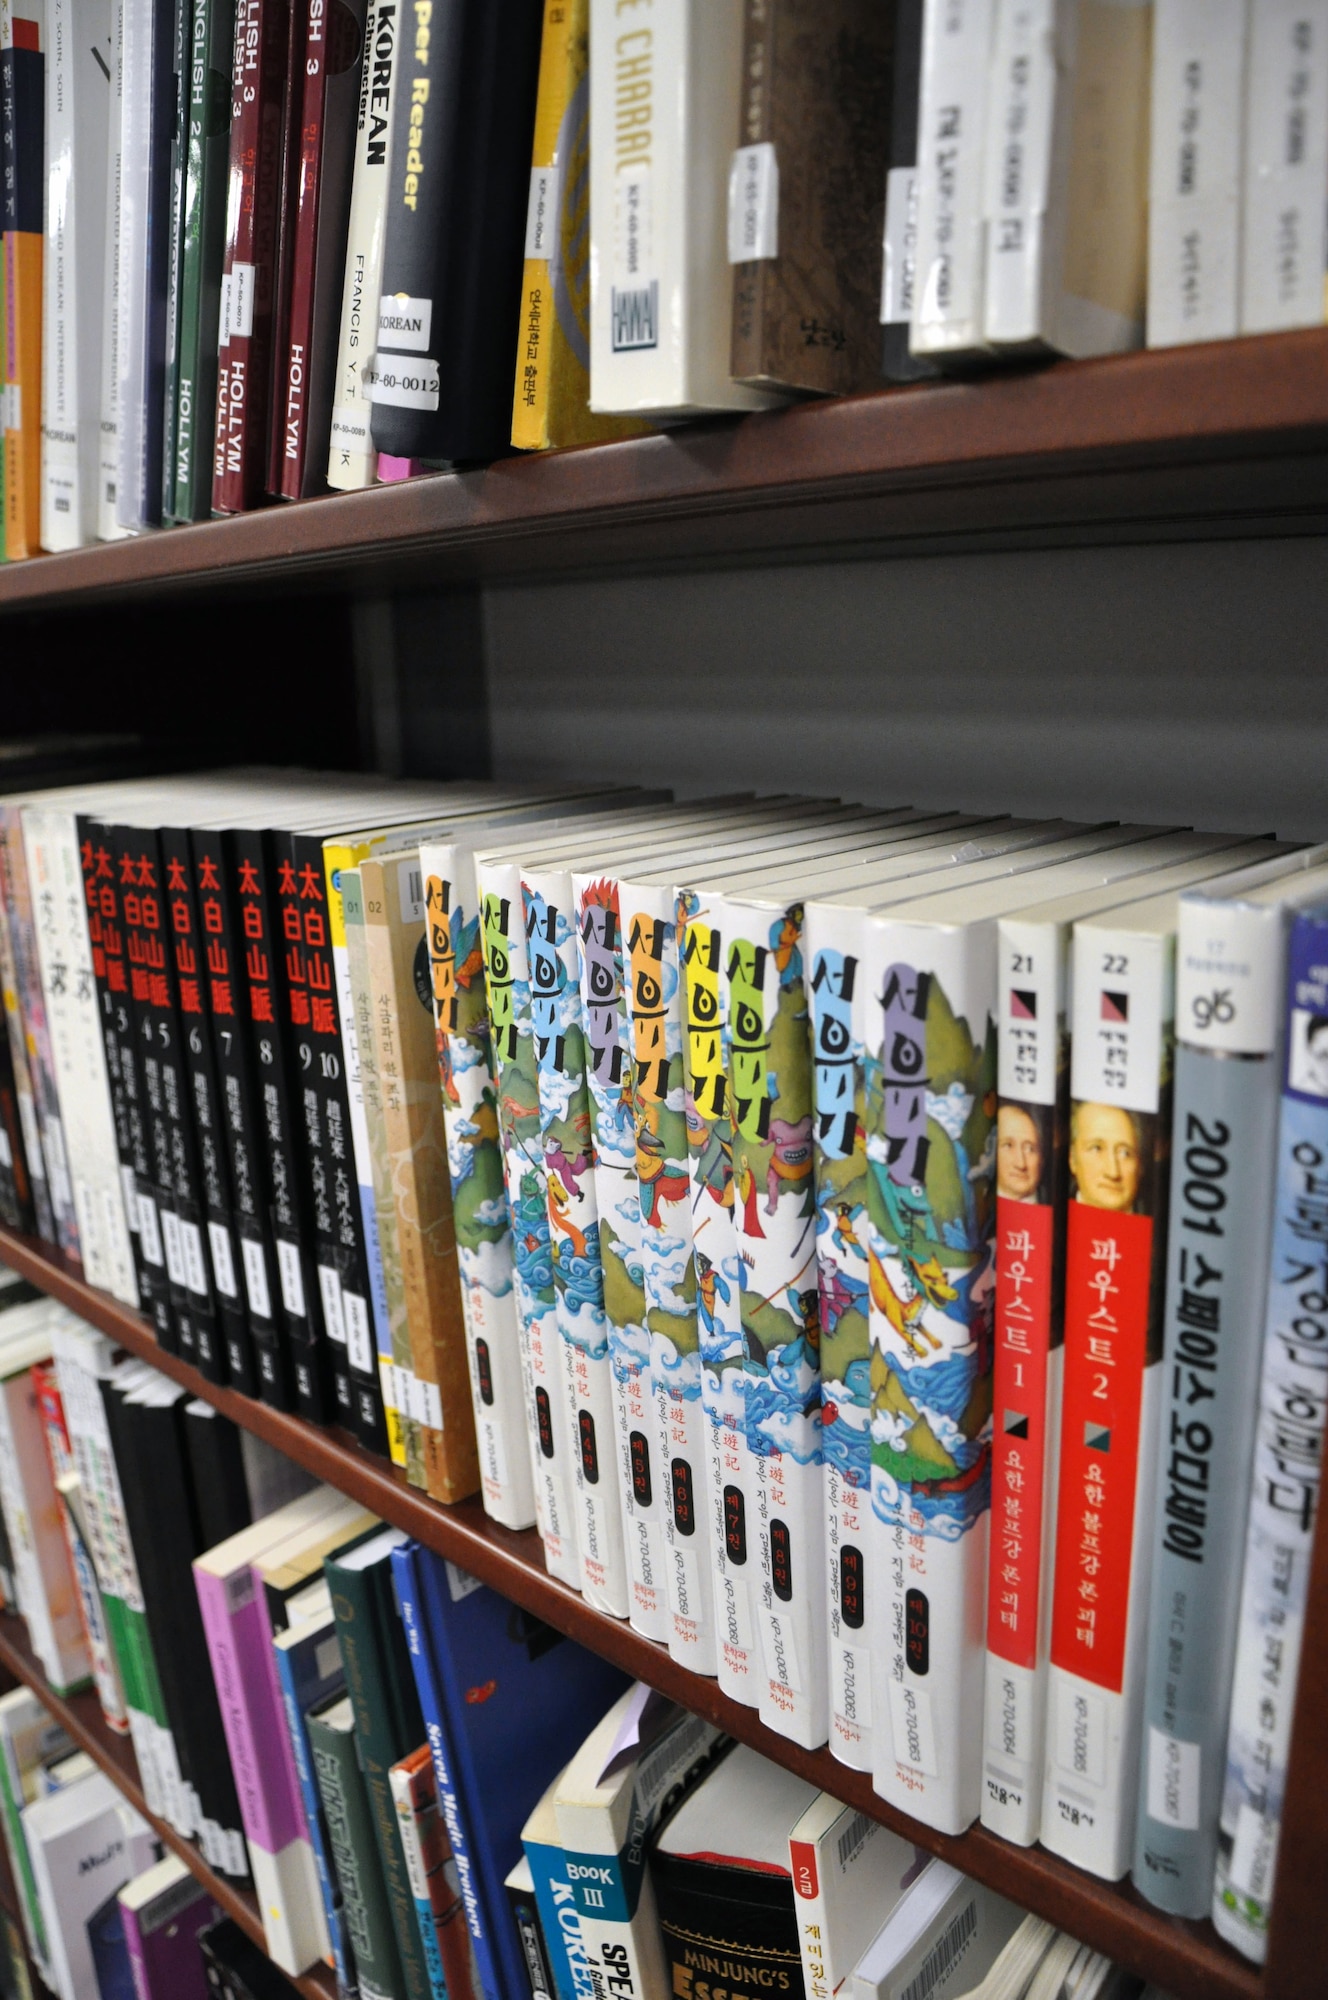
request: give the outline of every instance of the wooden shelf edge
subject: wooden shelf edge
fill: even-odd
[[[193,1843],[149,1810],[139,1780],[132,1744],[107,1726],[95,1693],[90,1689],[64,1697],[51,1689],[29,1645],[23,1620],[14,1612],[0,1614],[0,1665],[34,1692],[75,1743],[93,1759],[169,1850],[181,1858],[225,1914],[238,1923],[260,1948],[266,1949],[262,1922],[254,1896],[214,1873]],[[334,2000],[337,1985],[331,1970],[319,1967],[291,1982],[307,2000]]]
[[[824,1750],[805,1751],[761,1725],[754,1712],[723,1696],[715,1680],[695,1675],[623,1622],[596,1611],[546,1571],[536,1531],[512,1532],[489,1520],[477,1498],[444,1508],[411,1487],[385,1462],[342,1437],[204,1380],[195,1368],[162,1350],[147,1320],[79,1279],[48,1246],[0,1228],[0,1258],[115,1340],[324,1480],[566,1634],[790,1770],[891,1827],[907,1838],[1159,1985],[1179,2000],[1264,2000],[1261,1973],[1226,1947],[1209,1924],[1170,1919],[1143,1901],[1128,1885],[1101,1882],[1037,1847],[1022,1850],[977,1827],[960,1837],[943,1836],[894,1810],[873,1791],[868,1776],[852,1772]],[[162,1835],[200,1873],[195,1852],[162,1828]],[[0,1659],[6,1660],[13,1644],[7,1623],[0,1626]],[[30,1657],[21,1677],[38,1687]]]
[[[336,571],[341,585],[382,565],[452,560],[463,574],[539,564],[539,545],[572,534],[583,538],[577,559],[594,561],[583,534],[597,530],[616,549],[624,532],[646,541],[654,524],[766,513],[757,541],[781,542],[777,513],[792,506],[892,491],[1029,480],[1058,470],[1182,466],[1216,458],[1305,453],[1328,444],[1328,328],[1164,350],[1152,350],[802,404],[737,420],[714,420],[623,442],[506,459],[489,466],[262,510],[0,567],[0,612],[231,583]]]

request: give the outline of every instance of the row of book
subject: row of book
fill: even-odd
[[[44,1157],[51,1230],[205,1372],[352,1427],[441,1501],[475,1489],[505,1526],[539,1525],[549,1570],[809,1748],[824,1742],[912,1815],[951,1833],[973,1822],[1055,1851],[1185,1914],[1215,1914],[1244,1949],[1262,1950],[1287,1758],[1323,1412],[1314,1348],[1319,1267],[1290,1254],[1312,1235],[1319,1100],[1325,851],[1218,835],[742,797],[668,805],[641,793],[570,796],[224,775],[59,793],[0,808],[13,1087]]]
[[[1137,1988],[1101,1959],[892,1833],[617,1672],[328,1488],[310,1485],[283,1502],[296,1471],[60,1307],[13,1280],[0,1289],[0,1356],[6,1413],[5,1588],[54,1687],[67,1692],[93,1677],[108,1723],[132,1729],[148,1806],[198,1843],[218,1874],[255,1883],[272,1962],[294,1974],[326,1959],[346,2000],[570,2000],[610,1979],[629,2000],[656,2000],[739,1974],[749,1952],[788,1995],[899,1996],[935,1957],[944,1975],[937,1994],[1019,1995],[1045,1960],[1048,1992],[1120,1996]],[[204,2000],[209,1960],[237,1958],[238,1996],[291,1992],[217,1906],[180,1858],[162,1858],[152,1829],[24,1686],[0,1698],[0,1809],[32,1960],[60,2000]],[[230,1534],[199,1549],[228,1510]]]
[[[648,20],[626,24],[614,0],[466,0],[404,33],[395,0],[81,0],[76,28],[66,0],[8,0],[0,14],[4,153],[4,524],[10,558],[454,463],[631,434],[645,423],[854,390],[989,358],[1095,353],[1323,323],[1328,149],[1328,11],[1321,0],[889,0],[651,0]]]

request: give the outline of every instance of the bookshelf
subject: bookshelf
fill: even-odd
[[[413,1489],[386,1463],[333,1433],[207,1382],[192,1366],[162,1351],[147,1321],[72,1275],[43,1244],[0,1228],[0,1258],[114,1339],[325,1480],[536,1615],[823,1789],[894,1827],[928,1850],[1163,1986],[1177,2000],[1307,2000],[1322,1993],[1318,1963],[1305,1956],[1306,1938],[1278,1940],[1271,1973],[1265,1978],[1218,1939],[1210,1924],[1181,1922],[1161,1915],[1125,1885],[1105,1884],[1038,1848],[1019,1849],[977,1827],[957,1838],[940,1835],[894,1811],[874,1793],[867,1777],[849,1771],[825,1750],[807,1753],[762,1726],[753,1712],[721,1695],[716,1681],[693,1674],[623,1622],[591,1609],[580,1596],[548,1575],[536,1531],[509,1532],[488,1519],[478,1499],[445,1508]],[[94,1695],[50,1703],[78,1740],[142,1808],[130,1746],[104,1729]],[[43,1693],[40,1677],[15,1619],[0,1618],[0,1662]],[[160,1825],[159,1830],[206,1880],[211,1876],[189,1845]],[[1308,1666],[1303,1681],[1320,1723],[1314,1672]],[[1288,1845],[1301,1825],[1289,1801],[1286,1823]],[[1287,1870],[1288,1899],[1295,1897],[1294,1871]]]

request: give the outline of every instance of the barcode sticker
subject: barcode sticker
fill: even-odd
[[[883,324],[908,323],[912,318],[916,265],[917,237],[917,171],[915,165],[890,168],[887,178],[881,308],[880,319]]]
[[[650,168],[639,167],[618,176],[615,185],[615,226],[613,244],[613,281],[611,287],[611,343],[613,352],[655,349],[659,338],[659,288],[655,263],[653,233],[653,186]]]
[[[419,861],[413,860],[398,864],[398,892],[403,922],[423,924],[425,915],[422,874]]]
[[[208,1233],[214,1279],[217,1291],[227,1299],[238,1300],[238,1289],[229,1230],[224,1224],[210,1221],[208,1225]]]
[[[439,364],[428,356],[415,360],[389,353],[381,353],[376,357],[371,400],[385,405],[435,412],[440,403]]]
[[[246,1291],[250,1313],[266,1322],[273,1317],[265,1256],[262,1244],[246,1237],[241,1239],[241,1245]]]
[[[977,1931],[976,1899],[969,1901],[955,1917],[924,1960],[916,1975],[900,1993],[899,2000],[928,2000],[963,1955]]]
[[[427,353],[430,345],[432,300],[414,298],[404,294],[382,295],[380,300],[378,338],[380,346],[394,352]]]
[[[304,1318],[306,1314],[303,1280],[298,1247],[287,1240],[278,1239],[277,1248],[280,1282],[283,1303],[287,1311],[296,1317]]]
[[[775,146],[768,141],[737,148],[731,158],[728,193],[728,258],[731,265],[778,257],[779,170]]]
[[[880,1824],[866,1813],[860,1812],[854,1814],[839,1835],[836,1845],[837,1862],[841,1871],[846,1868],[869,1838],[874,1836]]]
[[[525,257],[548,259],[553,255],[559,208],[560,176],[557,164],[532,168],[525,240]]]
[[[1201,1748],[1200,1743],[1179,1739],[1150,1725],[1148,1746],[1147,1807],[1148,1816],[1161,1824],[1184,1830],[1197,1830],[1199,1823]]]
[[[223,281],[223,304],[226,314],[226,330],[222,339],[245,338],[252,336],[255,293],[255,265],[236,262]]]

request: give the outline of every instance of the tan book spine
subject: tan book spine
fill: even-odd
[[[427,1488],[432,1497],[449,1504],[478,1490],[480,1483],[437,1054],[418,851],[383,857],[361,865],[371,986],[378,1039],[379,1081],[406,1311],[415,1376]]]

